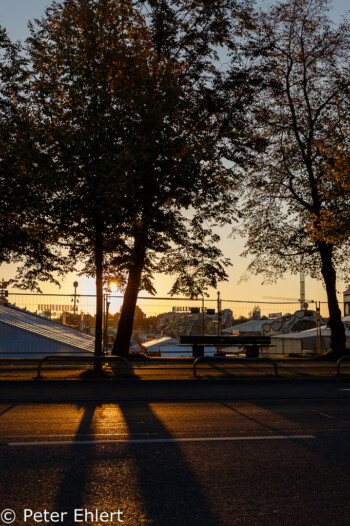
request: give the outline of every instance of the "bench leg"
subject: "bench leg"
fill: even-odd
[[[196,358],[204,356],[204,345],[194,344],[193,345],[193,357]]]
[[[257,345],[246,346],[246,357],[249,358],[258,358],[259,356],[259,346]]]

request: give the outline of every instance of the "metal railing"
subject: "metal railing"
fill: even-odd
[[[350,355],[347,355],[343,356],[338,360],[336,365],[337,369],[337,376],[340,376],[340,367],[343,361],[348,360],[350,360]]]
[[[197,366],[199,362],[204,361],[224,361],[234,363],[258,363],[267,362],[272,363],[273,367],[274,367],[275,377],[279,376],[278,375],[278,367],[275,361],[270,358],[266,357],[258,358],[236,358],[216,356],[210,357],[212,356],[201,356],[194,361],[193,368],[193,375],[196,379],[197,375]]]
[[[86,356],[58,355],[48,355],[42,358],[38,364],[37,370],[37,374],[36,379],[42,379],[41,370],[44,363],[50,360],[61,361],[72,361],[70,362],[79,361],[92,361],[99,360],[107,362],[120,360],[126,365],[127,373],[130,376],[131,370],[130,363],[124,357],[118,356],[100,356],[96,357],[92,355],[93,356]]]

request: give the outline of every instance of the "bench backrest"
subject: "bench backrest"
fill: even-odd
[[[227,345],[227,344],[238,345],[242,344],[243,345],[269,345],[271,342],[271,336],[229,336],[207,335],[184,335],[180,337],[180,343],[185,344],[197,344],[218,345],[222,344]]]

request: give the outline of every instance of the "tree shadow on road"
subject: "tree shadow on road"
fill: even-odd
[[[152,526],[191,526],[195,525],[218,526],[220,521],[216,517],[200,484],[188,463],[182,450],[175,439],[172,443],[146,443],[134,444],[130,446],[130,451],[137,469],[138,483],[143,498],[147,516]],[[142,402],[136,405],[125,403],[119,404],[129,430],[131,439],[170,439],[174,438],[163,423],[154,412],[148,403]],[[151,430],[151,434],[144,435],[145,429]]]
[[[82,507],[84,493],[86,486],[88,473],[91,462],[96,457],[96,448],[94,445],[82,446],[87,448],[82,459],[82,454],[81,446],[73,443],[85,440],[91,440],[92,426],[92,422],[97,405],[96,404],[90,405],[84,406],[84,412],[68,454],[66,454],[67,460],[66,459],[67,468],[61,483],[59,491],[56,500],[55,512],[68,512],[68,517],[74,517],[74,510]]]
[[[0,417],[7,413],[9,411],[16,407],[17,407],[18,404],[13,404],[11,405],[5,409],[0,412]]]

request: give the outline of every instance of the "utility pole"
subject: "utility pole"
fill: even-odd
[[[105,317],[104,332],[104,336],[103,340],[104,342],[103,346],[104,354],[107,354],[108,344],[108,320],[110,301],[110,295],[108,292],[104,295],[105,307]]]
[[[204,296],[202,298],[202,334],[204,337],[205,333],[205,320],[206,318],[205,313]]]
[[[320,306],[321,302],[319,301],[320,302],[316,302],[316,350],[317,354],[321,354],[322,352],[322,340],[321,327]]]

